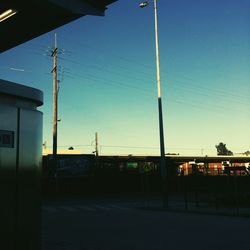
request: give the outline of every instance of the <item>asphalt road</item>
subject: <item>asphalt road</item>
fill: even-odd
[[[42,250],[151,250],[180,250],[184,249],[201,250],[229,250],[233,249],[242,250],[250,250],[250,218],[209,215],[171,212],[140,209],[144,205],[142,200],[125,198],[103,199],[83,199],[73,198],[71,199],[63,199],[54,201],[50,200],[43,203],[42,224]]]

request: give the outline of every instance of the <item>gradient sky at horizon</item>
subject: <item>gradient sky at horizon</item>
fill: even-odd
[[[139,1],[120,0],[108,7],[105,17],[87,16],[0,54],[0,78],[41,89],[44,93],[44,105],[40,109],[44,114],[44,133],[43,140],[48,147],[52,147],[52,116],[53,106],[52,91],[53,81],[51,72],[53,61],[51,57],[46,55],[53,46],[55,31],[58,38],[58,47],[64,51],[58,58],[60,86],[59,104],[58,149],[72,146],[84,153],[91,153],[94,149],[93,143],[95,132],[99,132],[101,154],[159,154],[158,110],[157,103],[155,63],[154,18],[152,5],[142,9],[138,7]],[[250,150],[250,86],[249,82],[250,0],[188,0],[158,0],[159,41],[166,153],[178,153],[185,155],[217,154],[215,145],[223,141],[233,153],[240,153]]]

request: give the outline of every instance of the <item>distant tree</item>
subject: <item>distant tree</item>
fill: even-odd
[[[242,154],[247,156],[250,155],[250,151],[247,151]]]
[[[233,152],[227,149],[226,144],[225,144],[221,142],[219,144],[215,146],[217,150],[217,155],[233,155]]]

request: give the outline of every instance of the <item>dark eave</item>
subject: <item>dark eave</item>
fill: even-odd
[[[13,9],[17,11],[17,14],[1,22],[0,23],[0,33],[1,37],[0,48],[0,53],[52,30],[79,18],[86,15],[96,15],[103,16],[108,5],[116,1],[117,0],[1,0],[0,5],[0,14],[9,9]]]

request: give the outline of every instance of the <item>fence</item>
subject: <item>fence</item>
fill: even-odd
[[[206,213],[240,216],[250,216],[250,176],[179,176],[174,178],[168,179],[168,209],[176,211]],[[162,200],[160,192],[156,193],[149,185],[145,190],[145,195],[146,199],[145,203],[148,208],[161,208]]]

